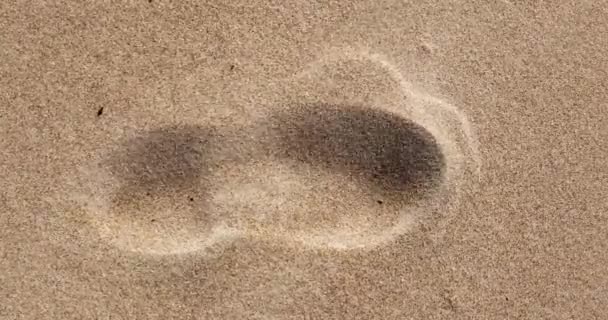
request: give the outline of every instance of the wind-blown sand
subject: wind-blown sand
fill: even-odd
[[[568,5],[469,2],[403,3],[342,2],[308,3],[171,2],[157,0],[110,4],[70,2],[39,4],[8,2],[0,3],[0,149],[0,319],[588,319],[608,317],[608,244],[606,140],[608,131],[606,5],[591,2]]]

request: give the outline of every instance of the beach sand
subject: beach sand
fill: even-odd
[[[527,3],[514,1],[405,1],[247,2],[142,0],[85,2],[71,1],[28,2],[3,1],[0,8],[0,319],[602,319],[608,317],[608,126],[608,5],[598,2]]]

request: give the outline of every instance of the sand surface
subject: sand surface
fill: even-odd
[[[482,1],[285,1],[133,1],[2,1],[0,10],[0,319],[608,319],[608,5],[601,1],[558,2]]]

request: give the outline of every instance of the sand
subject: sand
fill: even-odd
[[[0,319],[602,319],[608,317],[608,167],[603,160],[608,158],[608,77],[607,6],[602,3],[434,2],[210,2],[137,1],[84,3],[73,1],[38,3],[4,1],[0,7]]]

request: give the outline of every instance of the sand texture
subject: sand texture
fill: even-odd
[[[138,1],[3,1],[0,8],[0,319],[604,319],[608,316],[608,5],[599,1],[560,2],[404,1],[251,2],[142,0]]]

